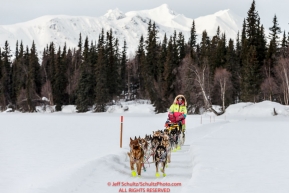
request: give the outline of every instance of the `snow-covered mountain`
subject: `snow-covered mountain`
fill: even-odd
[[[151,10],[133,11],[124,13],[118,9],[110,10],[104,15],[98,18],[92,17],[82,16],[48,15],[25,22],[11,25],[4,25],[0,26],[0,46],[3,47],[7,39],[11,50],[15,50],[16,41],[22,41],[24,45],[31,47],[32,41],[34,40],[36,47],[40,53],[52,40],[57,46],[63,46],[66,41],[67,46],[71,48],[76,47],[79,39],[79,34],[82,34],[83,39],[87,36],[90,41],[97,42],[100,33],[102,28],[106,31],[112,29],[114,36],[119,39],[121,48],[125,39],[127,43],[129,57],[136,49],[141,35],[147,36],[147,25],[150,20],[156,23],[159,32],[158,35],[161,41],[166,33],[169,36],[173,35],[174,30],[183,33],[187,42],[188,40],[193,20],[195,20],[197,34],[201,34],[206,29],[210,37],[215,35],[218,26],[220,26],[221,32],[225,32],[227,38],[231,38],[235,40],[237,32],[241,29],[243,19],[235,14],[230,10],[225,10],[209,15],[193,19],[185,17],[183,14],[178,14],[169,8],[167,4],[164,4]]]

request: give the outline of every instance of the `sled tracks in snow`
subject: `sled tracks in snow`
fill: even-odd
[[[192,174],[192,165],[191,150],[189,145],[183,145],[180,150],[171,153],[171,163],[168,163],[168,165],[166,168],[166,172],[167,176],[165,177],[158,177],[160,178],[155,177],[155,175],[156,169],[155,164],[152,160],[152,158],[150,158],[148,163],[145,163],[146,171],[142,170],[142,174],[141,177],[136,177],[138,178],[132,177],[127,178],[130,179],[143,179],[141,180],[148,179],[156,179],[160,180],[165,178],[167,180],[171,179],[171,180],[175,179],[178,181],[183,181],[183,179],[187,179],[191,178]],[[129,165],[129,161],[127,158],[125,163]]]

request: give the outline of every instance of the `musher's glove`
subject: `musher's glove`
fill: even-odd
[[[175,122],[175,117],[173,113],[169,113],[169,115],[168,116],[170,121]]]
[[[181,115],[177,117],[176,119],[177,123],[179,121],[181,121],[185,119],[184,115]]]

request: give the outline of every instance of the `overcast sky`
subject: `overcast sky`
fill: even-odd
[[[123,12],[151,9],[166,3],[170,9],[180,14],[184,14],[185,16],[193,19],[202,16],[209,15],[221,10],[229,9],[243,18],[245,18],[253,0],[0,0],[0,25],[4,25],[13,24],[30,20],[45,15],[58,15],[87,16],[98,17],[104,15],[108,10],[117,8]],[[264,24],[265,28],[271,27],[274,15],[276,13],[280,28],[283,30],[289,31],[289,0],[256,0],[256,8],[261,19],[261,23]]]

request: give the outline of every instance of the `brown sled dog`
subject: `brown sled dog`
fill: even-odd
[[[144,152],[140,145],[138,141],[135,136],[135,140],[132,140],[130,137],[130,152],[127,153],[130,159],[130,163],[131,171],[132,176],[134,177],[136,176],[136,172],[134,168],[135,163],[136,165],[137,173],[140,177],[141,173],[141,168],[143,163],[144,157]]]

